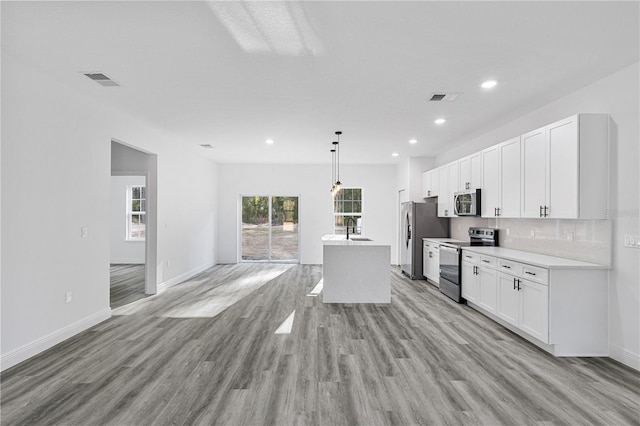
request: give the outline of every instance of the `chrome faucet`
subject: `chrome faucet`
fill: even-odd
[[[346,238],[348,241],[349,237],[349,229],[348,222],[351,222],[353,226],[353,234],[357,233],[356,232],[356,219],[350,216],[346,216],[348,217],[344,217],[344,222],[346,226]]]

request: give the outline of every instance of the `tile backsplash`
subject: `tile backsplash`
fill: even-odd
[[[468,228],[473,226],[495,228],[500,229],[499,240],[499,246],[514,249],[607,265],[611,265],[612,253],[612,220],[536,219],[473,218],[451,218],[451,238],[468,241]]]

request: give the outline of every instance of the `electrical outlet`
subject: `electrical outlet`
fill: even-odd
[[[81,228],[81,238],[86,238],[88,235],[88,227],[84,226],[82,227]]]
[[[73,292],[69,291],[65,293],[65,303],[68,304],[72,302],[72,293]]]
[[[574,232],[567,232],[566,235],[566,240],[568,241],[572,241],[570,242],[574,241]]]
[[[505,228],[506,236],[509,236],[510,234],[510,228],[506,227],[508,228]]]
[[[166,261],[167,265],[167,268],[170,268],[171,266],[171,261],[169,260]]]
[[[530,236],[531,238],[535,238],[535,229],[531,229],[530,232]]]

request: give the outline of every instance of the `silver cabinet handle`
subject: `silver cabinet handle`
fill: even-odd
[[[537,276],[535,275],[537,274],[529,271],[525,271],[525,273],[533,276]]]
[[[543,217],[543,207],[541,204],[539,207],[539,217]]]
[[[482,262],[486,263],[490,263],[490,261],[483,259]]]
[[[511,267],[506,265],[502,265],[502,267],[507,269],[511,269]]]

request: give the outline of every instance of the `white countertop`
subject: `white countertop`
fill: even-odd
[[[346,239],[346,235],[340,235],[328,234],[322,236],[322,241],[323,245],[329,245],[352,246],[391,246],[388,244],[382,244],[378,242],[370,240],[368,241],[355,241],[350,239],[348,240]],[[351,234],[350,237],[357,238],[368,238],[365,236],[357,234],[353,236]]]
[[[426,237],[428,238],[423,238],[423,241],[428,241],[446,243],[468,243],[468,241],[464,241],[450,238],[432,238]]]
[[[499,247],[469,246],[471,247],[463,247],[463,250],[485,255],[497,257],[504,259],[541,267],[551,269],[610,269],[610,266],[603,265],[579,261],[575,260],[552,256],[511,249]]]

